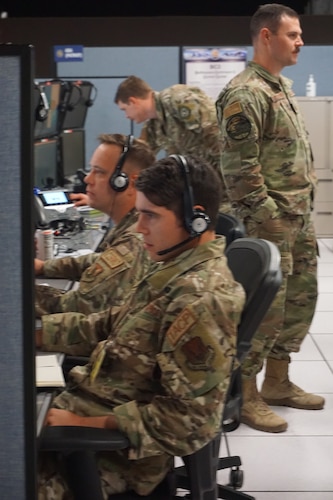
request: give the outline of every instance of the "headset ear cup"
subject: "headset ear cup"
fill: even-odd
[[[185,187],[183,195],[184,205],[184,224],[187,231],[193,238],[199,236],[208,230],[211,221],[208,215],[204,211],[204,207],[198,205],[194,205],[193,192],[190,177],[190,172],[186,157],[177,154],[173,154],[169,156],[173,158],[181,169],[184,179]]]
[[[46,96],[43,90],[39,90],[39,101],[36,109],[36,113],[35,116],[36,120],[42,122],[46,120],[48,116],[49,106]]]
[[[126,142],[123,147],[123,150],[121,154],[117,164],[114,172],[109,179],[109,183],[112,189],[118,192],[124,191],[128,187],[129,183],[129,179],[127,174],[121,170],[125,162],[128,152],[132,146],[134,138],[132,135],[129,135]]]
[[[95,102],[91,99],[87,99],[85,103],[85,104],[87,107],[91,107],[94,103]]]
[[[208,216],[203,212],[197,211],[199,210],[194,210],[193,217],[191,223],[191,232],[197,234],[201,235],[203,233],[207,230],[211,222],[209,216]]]
[[[44,104],[39,104],[36,110],[36,119],[37,121],[42,122],[46,120],[48,115],[48,112],[43,105]]]
[[[118,192],[124,191],[128,186],[129,182],[128,175],[124,172],[120,172],[112,175],[110,179],[110,185],[112,189]]]

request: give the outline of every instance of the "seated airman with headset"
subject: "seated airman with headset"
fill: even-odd
[[[65,292],[49,286],[36,285],[35,304],[36,316],[42,318],[42,327],[45,332],[55,332],[58,328],[70,330],[75,323],[75,313],[90,314],[110,306],[122,304],[131,288],[138,282],[148,269],[150,261],[142,245],[142,238],[135,230],[134,226],[137,221],[137,213],[135,209],[135,179],[140,171],[150,166],[156,159],[144,141],[118,134],[105,134],[98,137],[100,144],[92,155],[91,169],[85,179],[87,186],[87,200],[90,206],[108,214],[115,225],[106,236],[103,251],[77,257],[68,257],[43,261],[35,258],[35,274],[50,278],[63,278],[79,281],[79,289]]]
[[[139,495],[147,495],[161,482],[173,465],[173,457],[191,454],[209,442],[220,429],[223,408],[230,377],[232,359],[235,354],[237,329],[245,298],[244,290],[234,279],[224,254],[225,238],[216,236],[214,231],[220,201],[220,184],[216,173],[211,166],[196,158],[172,155],[141,171],[136,182],[138,220],[137,231],[143,235],[144,246],[155,266],[137,285],[125,305],[87,316],[82,315],[73,334],[67,335],[62,331],[48,340],[56,350],[65,350],[74,344],[84,349],[96,345],[87,365],[73,367],[67,388],[56,397],[46,419],[46,425],[74,425],[118,429],[126,433],[130,442],[129,449],[113,452],[105,452],[97,456],[103,496],[134,489]],[[71,497],[59,458],[45,452],[39,464],[38,485],[38,500]],[[35,340],[39,346],[45,340],[42,335]]]

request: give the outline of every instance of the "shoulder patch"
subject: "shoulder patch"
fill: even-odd
[[[178,316],[169,329],[166,334],[168,339],[174,347],[186,332],[196,322],[196,318],[191,309],[185,308]]]
[[[182,119],[188,119],[191,115],[191,109],[189,107],[182,105],[179,109],[179,114]]]
[[[241,114],[237,114],[229,118],[226,125],[226,131],[229,137],[234,140],[241,140],[246,139],[250,135],[251,129],[251,124],[249,119],[245,116]]]
[[[182,346],[181,349],[187,360],[188,366],[193,370],[203,370],[208,369],[211,365],[214,358],[214,350],[210,345],[206,346],[201,338],[198,336],[191,339]]]
[[[106,253],[105,251],[101,259],[104,260],[109,267],[114,268],[118,267],[122,264],[124,263],[124,259],[115,251],[113,249],[109,249]]]
[[[233,115],[238,114],[242,112],[242,107],[240,102],[239,101],[232,104],[231,104],[224,109],[223,115],[225,119]]]

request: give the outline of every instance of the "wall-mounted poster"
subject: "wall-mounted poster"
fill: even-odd
[[[207,47],[192,48],[188,47],[182,47],[182,81],[188,85],[197,86],[203,90],[215,100],[224,86],[228,83],[230,79],[240,72],[246,67],[247,57],[247,50],[244,48],[239,48],[217,47],[213,48]]]

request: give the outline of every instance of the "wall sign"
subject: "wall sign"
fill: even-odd
[[[54,48],[54,62],[58,63],[59,62],[74,62],[83,61],[83,45],[74,45],[70,46],[60,45],[55,45]]]
[[[194,86],[198,86],[215,100],[216,100],[220,92],[229,81],[232,78],[246,67],[247,57],[247,50],[244,48],[237,48],[217,47],[213,48],[207,47],[192,48],[188,47],[181,48],[182,54],[183,83]]]

